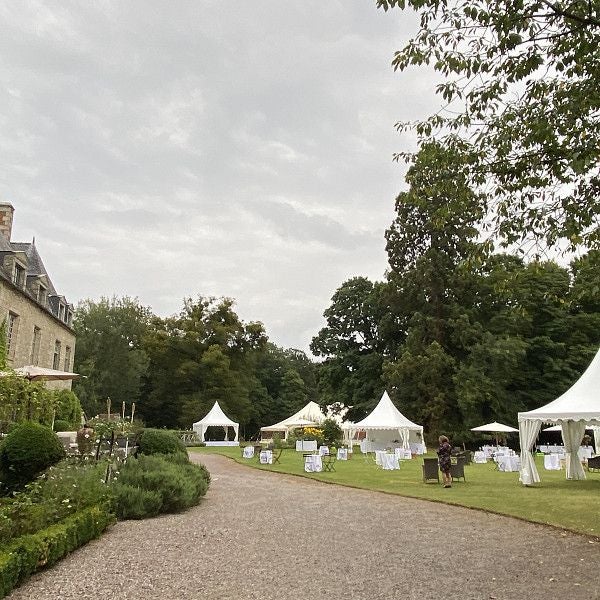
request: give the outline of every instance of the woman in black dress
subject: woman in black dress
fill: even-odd
[[[445,436],[439,436],[439,447],[437,451],[438,457],[439,467],[443,477],[443,484],[445,488],[450,488],[452,482],[451,473],[451,446],[447,437]]]

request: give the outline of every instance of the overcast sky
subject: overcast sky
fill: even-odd
[[[135,296],[163,317],[181,310],[183,296],[211,295],[235,297],[237,311],[244,320],[261,320],[275,344],[305,349],[324,322],[322,314],[340,283],[357,274],[381,280],[386,268],[384,231],[393,219],[394,198],[403,187],[404,167],[392,162],[392,153],[412,146],[411,140],[393,130],[395,121],[425,116],[438,105],[432,77],[416,69],[404,74],[394,73],[390,65],[395,50],[416,30],[416,19],[407,13],[376,11],[374,0],[254,0],[250,2],[201,1],[55,2],[28,3],[20,1],[0,3],[0,199],[15,205],[14,241],[29,241],[33,237],[56,287],[71,302],[113,294]]]

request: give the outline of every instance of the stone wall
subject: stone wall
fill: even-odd
[[[33,361],[38,366],[46,368],[53,368],[56,341],[60,342],[60,357],[58,370],[72,371],[75,348],[75,335],[71,329],[40,306],[33,300],[6,281],[0,278],[0,321],[6,319],[6,327],[8,327],[8,318],[9,312],[18,315],[15,322],[17,333],[13,332],[13,339],[8,352],[8,365],[13,368],[32,364],[32,350],[34,338],[34,327],[40,328],[40,335],[38,359]],[[58,387],[70,389],[71,381],[57,382],[53,385],[47,387]],[[67,348],[70,348],[70,356],[65,363]]]

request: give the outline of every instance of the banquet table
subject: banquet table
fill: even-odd
[[[243,457],[246,458],[253,458],[254,456],[254,447],[252,446],[246,446],[243,451]]]
[[[561,470],[561,464],[560,462],[561,456],[557,454],[548,454],[544,456],[544,468],[547,470]]]
[[[348,458],[348,450],[345,448],[341,448],[337,450],[337,460],[341,460],[346,461]]]
[[[413,453],[417,455],[421,455],[425,453],[425,449],[424,444],[420,443],[410,443],[410,447],[411,453]]]
[[[319,454],[312,454],[305,456],[305,463],[304,468],[305,472],[322,472],[322,456]]]
[[[375,461],[378,466],[382,466],[382,456],[386,454],[386,450],[379,450],[375,451]]]
[[[498,456],[507,456],[511,454],[511,449],[507,447],[498,446],[500,447],[496,448],[495,455]]]
[[[262,450],[260,453],[259,458],[260,464],[272,464],[273,460],[273,454],[271,450]]]
[[[387,470],[395,470],[400,469],[399,460],[395,453],[383,453],[381,456],[381,465],[382,469]]]
[[[473,459],[474,463],[483,464],[487,462],[487,460],[486,455],[484,451],[476,451],[475,450]]]
[[[521,464],[520,457],[515,455],[502,455],[496,457],[496,462],[498,466],[498,471],[509,472],[514,472],[520,470]]]

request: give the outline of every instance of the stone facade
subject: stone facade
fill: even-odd
[[[72,371],[75,348],[75,336],[72,326],[73,307],[55,289],[35,248],[35,242],[19,243],[10,241],[14,208],[10,204],[0,203],[0,320],[4,320],[7,338],[7,352],[8,364],[13,368],[32,365],[64,371]],[[71,388],[71,381],[61,382],[48,382],[48,387]]]

